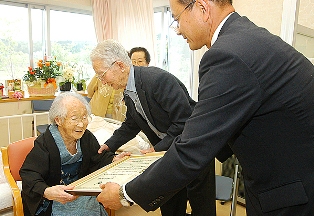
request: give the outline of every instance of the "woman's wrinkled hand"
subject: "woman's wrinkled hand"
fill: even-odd
[[[61,203],[64,204],[68,202],[71,202],[77,199],[78,197],[79,196],[72,195],[64,191],[66,190],[70,190],[74,189],[74,186],[59,185],[55,185],[57,186],[47,187],[44,192],[44,197],[50,200],[56,201]]]

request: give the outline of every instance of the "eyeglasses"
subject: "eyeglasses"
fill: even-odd
[[[144,60],[138,59],[140,60],[132,60],[132,64],[136,66],[146,66],[147,65],[146,60]]]
[[[89,121],[89,119],[90,117],[86,115],[85,115],[81,117],[73,116],[69,118],[68,118],[71,123],[72,124],[76,124],[76,125],[82,122],[84,123],[88,123]]]
[[[110,68],[117,62],[115,60],[110,66],[109,68],[104,71],[101,75],[96,74],[96,76],[100,81],[104,80],[104,76],[107,71],[111,69]]]
[[[173,28],[177,33],[179,27],[179,23],[178,21],[180,17],[186,9],[193,5],[196,1],[194,0],[187,5],[186,6],[182,11],[182,12],[177,15],[174,19],[169,26],[169,27]]]

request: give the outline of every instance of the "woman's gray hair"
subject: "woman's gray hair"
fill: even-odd
[[[90,57],[91,61],[98,60],[103,60],[106,65],[110,66],[113,62],[117,61],[121,61],[127,65],[130,66],[132,65],[132,62],[128,55],[128,53],[124,47],[118,42],[114,40],[110,39],[99,43],[97,45],[92,51],[90,55]]]
[[[89,117],[91,114],[91,109],[88,102],[87,101],[81,94],[74,92],[65,92],[60,94],[54,99],[54,100],[49,111],[48,118],[49,116],[50,122],[54,125],[56,125],[55,119],[56,117],[60,117],[63,121],[65,117],[66,118],[68,111],[67,106],[65,105],[68,98],[73,97],[71,98],[75,98],[82,102],[86,109]]]

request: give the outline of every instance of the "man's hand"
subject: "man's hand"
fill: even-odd
[[[139,151],[143,154],[154,152],[155,152],[154,148],[152,147],[148,149],[141,150]]]
[[[122,206],[119,196],[119,191],[120,185],[116,183],[110,182],[108,183],[99,185],[101,186],[102,191],[97,197],[97,201],[101,203],[106,208],[117,210],[121,208]]]
[[[78,198],[78,196],[74,196],[64,191],[67,190],[71,190],[75,187],[74,186],[56,185],[57,186],[47,187],[44,192],[44,197],[48,199],[49,200],[53,200],[61,203],[64,204],[68,202],[71,202]]]
[[[121,159],[126,156],[130,156],[132,154],[129,152],[123,152],[115,156],[114,157],[112,161],[113,162],[117,161]]]
[[[109,151],[110,151],[110,149],[106,144],[102,144],[104,145],[101,145],[98,151],[99,154],[101,154],[104,150]]]

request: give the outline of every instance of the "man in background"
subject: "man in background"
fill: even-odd
[[[149,65],[151,58],[149,53],[147,49],[143,47],[135,47],[130,50],[129,55],[132,61],[132,64],[135,66],[149,66]]]

